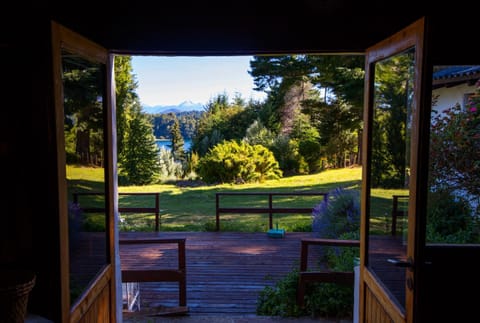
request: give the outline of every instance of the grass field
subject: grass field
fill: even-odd
[[[215,226],[215,193],[220,192],[328,192],[338,187],[355,190],[361,190],[361,167],[341,169],[327,170],[317,174],[287,177],[277,180],[270,180],[263,183],[232,185],[234,184],[208,185],[193,187],[181,187],[174,184],[159,184],[144,186],[127,186],[119,187],[119,192],[158,192],[160,196],[160,213],[161,231],[200,231],[213,230]],[[268,214],[221,214],[221,231],[266,231],[268,227]],[[88,168],[69,166],[67,173],[71,187],[71,191],[83,192],[88,191],[97,191],[101,189],[101,169],[93,170]],[[405,193],[398,190],[372,190],[372,206],[375,215],[374,230],[379,232],[388,231],[388,219],[391,209],[391,195]],[[289,231],[308,231],[311,227],[311,214],[276,214],[273,218],[274,224]],[[120,224],[120,230],[150,231],[154,229],[154,214],[136,214],[126,213],[120,215],[123,220]],[[273,202],[275,207],[312,207],[321,201],[321,197],[276,197]],[[268,207],[268,198],[236,197],[226,197],[221,200],[221,207],[245,206],[252,207]],[[152,196],[121,196],[119,198],[119,207],[154,207],[155,203]],[[93,215],[89,215],[92,226],[97,225],[103,218]],[[83,203],[89,206],[99,205],[101,201],[92,199]]]

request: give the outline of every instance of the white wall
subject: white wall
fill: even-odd
[[[465,83],[452,87],[443,87],[433,90],[432,93],[433,94],[432,98],[435,98],[436,95],[439,95],[436,105],[431,108],[439,112],[443,111],[448,108],[454,107],[456,103],[460,104],[463,109],[464,107],[464,95],[467,93],[474,93],[476,90],[475,84],[470,86]]]

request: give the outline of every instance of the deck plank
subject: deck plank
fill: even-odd
[[[156,233],[120,232],[120,239],[179,238],[186,238],[187,286],[187,306],[190,314],[201,314],[216,315],[220,314],[239,315],[255,314],[257,299],[261,290],[268,286],[273,286],[275,282],[299,266],[301,238],[312,238],[312,233],[304,232],[287,232],[284,238],[269,238],[266,233],[212,232],[160,232]],[[174,268],[177,264],[175,244],[158,246],[148,244],[144,245],[120,245],[121,269],[130,269]],[[178,306],[178,284],[169,282],[157,282],[155,283],[140,283],[140,298],[142,310],[159,306],[168,307]]]

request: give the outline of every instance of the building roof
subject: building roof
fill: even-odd
[[[444,66],[438,67],[434,69],[433,76],[433,87],[436,88],[446,86],[448,87],[457,85],[463,83],[467,83],[472,85],[480,79],[480,65],[465,65],[463,66]]]

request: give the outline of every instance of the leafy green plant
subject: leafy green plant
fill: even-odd
[[[478,218],[471,215],[471,209],[467,200],[455,195],[449,190],[440,190],[429,193],[427,213],[427,241],[441,243],[480,243],[480,224]]]
[[[296,302],[299,274],[298,266],[280,280],[276,282],[273,287],[269,286],[265,287],[261,292],[257,301],[257,315],[269,315],[287,317],[312,316],[333,317],[342,318],[351,317],[353,310],[353,286],[346,286],[333,283],[312,283],[307,285],[305,296],[305,308],[298,307]],[[319,265],[334,271],[353,271],[354,262],[354,258],[359,256],[359,252],[358,248],[342,247],[343,248],[331,247],[327,249],[325,258],[322,259],[323,263]],[[337,237],[340,239],[359,239],[359,232],[347,232]]]
[[[198,173],[205,182],[210,183],[234,183],[263,182],[268,179],[277,179],[281,177],[282,173],[276,160],[271,151],[260,145],[251,145],[244,142],[239,142],[233,141],[224,141],[211,149],[205,156],[200,159],[198,169]]]
[[[265,287],[260,293],[257,302],[257,309],[256,311],[258,315],[280,316],[285,317],[297,317],[309,314],[308,310],[298,307],[296,301],[297,288],[299,273],[298,268],[295,268],[282,279],[277,282],[273,287],[269,286]]]

